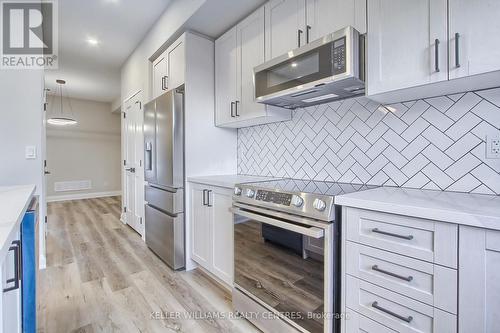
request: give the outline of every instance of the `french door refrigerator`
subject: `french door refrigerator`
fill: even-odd
[[[145,149],[144,164],[146,185],[145,190],[145,238],[147,246],[168,265],[175,270],[184,268],[185,264],[184,174],[184,100],[183,87],[169,91],[146,104],[144,110],[144,131]]]

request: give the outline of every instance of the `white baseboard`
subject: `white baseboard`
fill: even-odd
[[[109,192],[105,192],[83,193],[78,193],[65,195],[53,196],[48,196],[47,198],[47,202],[55,202],[73,200],[96,198],[118,196],[122,195],[122,191],[107,191]]]

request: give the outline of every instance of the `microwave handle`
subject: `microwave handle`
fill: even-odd
[[[307,236],[318,239],[324,237],[324,230],[320,228],[314,227],[305,227],[285,222],[282,221],[246,211],[241,209],[232,207],[230,211],[234,214],[258,221],[259,222],[281,228]]]

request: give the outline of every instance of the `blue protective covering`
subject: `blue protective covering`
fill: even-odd
[[[21,229],[22,255],[22,321],[23,333],[36,333],[36,260],[35,243],[36,245],[35,234],[36,236],[35,229],[37,213],[36,211],[28,211],[25,215],[22,222]]]

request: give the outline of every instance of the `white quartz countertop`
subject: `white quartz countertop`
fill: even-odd
[[[255,176],[239,175],[232,174],[230,175],[220,175],[204,176],[188,177],[187,181],[191,182],[204,184],[228,188],[234,188],[235,184],[242,183],[246,183],[266,181],[274,180],[278,178]]]
[[[435,220],[459,224],[500,230],[500,196],[437,191],[386,187],[381,187],[373,189],[342,195],[335,197],[335,204],[352,207],[403,215]]]
[[[14,240],[17,230],[19,230],[20,224],[29,205],[35,190],[35,185],[26,185],[20,186],[0,187],[0,263],[4,259],[13,240]]]

